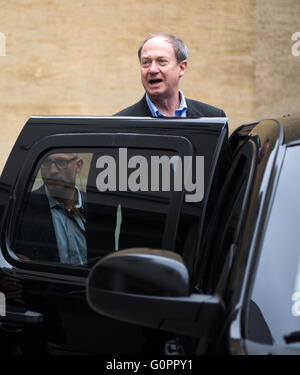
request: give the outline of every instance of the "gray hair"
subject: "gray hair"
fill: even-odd
[[[188,59],[188,49],[184,42],[179,38],[174,35],[168,33],[162,32],[157,32],[159,33],[154,33],[149,35],[142,43],[138,50],[138,57],[141,62],[141,55],[142,49],[146,42],[156,37],[161,37],[165,39],[170,43],[172,44],[178,64],[182,61]]]

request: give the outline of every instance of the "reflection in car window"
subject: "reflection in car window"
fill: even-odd
[[[300,232],[299,228],[300,218],[300,200],[299,196],[300,186],[300,180],[298,172],[298,167],[300,155],[300,146],[296,147],[288,147],[282,167],[274,200],[266,230],[251,298],[248,326],[248,338],[259,343],[282,345],[286,345],[284,336],[296,331],[300,331],[300,248]]]
[[[37,175],[27,197],[26,208],[21,215],[22,221],[18,228],[15,245],[15,251],[17,255],[26,260],[35,260],[50,261],[71,264],[84,264],[87,260],[86,219],[86,178],[90,162],[89,154],[65,153],[59,151],[43,158],[39,166]]]
[[[170,173],[170,181],[173,182],[178,158],[174,152],[163,150],[126,149],[128,159],[137,163],[128,169],[128,183],[132,183],[133,188],[120,188],[123,169],[118,165],[120,148],[102,148],[86,152],[65,152],[59,150],[47,155],[41,159],[33,176],[20,214],[13,245],[14,252],[24,260],[54,262],[76,265],[91,265],[100,257],[112,251],[133,247],[161,248],[173,187],[171,182],[169,189],[143,189],[143,185],[152,178],[150,168],[144,176],[138,171],[139,161],[150,164],[150,160],[153,155],[165,158],[166,166],[160,168],[160,174],[155,178],[161,181]],[[196,207],[184,205],[176,246],[183,250],[185,238],[190,231],[190,222],[196,224],[200,213]],[[171,235],[176,236],[175,230]]]

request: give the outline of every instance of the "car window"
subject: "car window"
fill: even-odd
[[[210,209],[211,213],[200,250],[201,257],[199,262],[198,281],[200,289],[206,293],[213,293],[218,284],[223,267],[230,250],[231,245],[237,242],[237,237],[248,194],[253,175],[255,167],[256,153],[256,145],[252,140],[246,142],[237,150],[232,163],[220,192],[216,198],[210,202]]]
[[[282,346],[287,344],[286,337],[291,337],[293,333],[300,331],[300,234],[299,226],[300,218],[300,201],[299,197],[300,185],[300,179],[297,171],[300,155],[300,146],[296,146],[287,148],[280,175],[263,242],[261,247],[260,256],[255,276],[253,289],[251,294],[247,325],[247,337],[251,340],[260,343]],[[295,339],[290,345],[299,345]]]
[[[58,149],[44,156],[40,159],[27,188],[13,237],[12,249],[19,258],[26,261],[48,262],[88,267],[101,257],[111,252],[132,247],[162,248],[173,236],[176,250],[180,252],[184,249],[187,236],[191,242],[191,227],[195,227],[200,215],[199,206],[183,202],[179,230],[166,231],[166,222],[172,230],[171,202],[184,187],[184,170],[181,166],[182,159],[174,151],[116,147],[96,149],[85,152],[79,149],[71,152]],[[193,184],[191,180],[186,194],[192,195]],[[180,179],[183,186],[180,191],[177,185]]]

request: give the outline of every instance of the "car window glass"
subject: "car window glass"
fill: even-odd
[[[251,296],[247,324],[247,338],[260,343],[282,345],[287,345],[284,337],[300,330],[300,258],[299,254],[300,234],[299,228],[300,212],[300,201],[299,197],[300,181],[297,173],[300,154],[300,146],[287,148],[280,175],[278,184],[260,253],[260,257]],[[294,343],[289,345],[298,345]]]
[[[245,193],[248,185],[251,181],[251,175],[250,171],[254,168],[256,149],[255,144],[251,141],[241,146],[234,159],[223,186],[215,201],[210,203],[211,214],[204,237],[201,249],[200,267],[198,275],[199,279],[199,285],[202,291],[206,293],[213,293],[217,285],[227,256],[228,256],[230,247],[236,239],[235,237],[241,217],[242,208],[245,201]]]
[[[29,261],[50,262],[81,266],[90,266],[100,257],[112,252],[131,247],[139,247],[162,248],[166,220],[169,212],[171,199],[175,189],[175,170],[180,171],[180,157],[173,151],[167,150],[102,148],[88,152],[65,152],[58,150],[41,158],[29,184],[16,227],[12,249],[19,258]],[[199,216],[199,209],[196,204],[184,204],[179,231],[170,234],[176,238],[176,249],[180,252],[184,247],[186,238],[190,232],[190,222],[196,223]],[[152,157],[158,158],[161,163],[158,168],[152,168],[152,164],[158,161]]]

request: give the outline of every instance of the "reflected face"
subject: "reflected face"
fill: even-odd
[[[74,195],[74,190],[75,186],[76,176],[81,170],[83,165],[83,161],[75,154],[69,154],[64,153],[60,154],[53,154],[47,157],[43,162],[41,166],[41,173],[44,183],[47,187],[51,195],[56,198],[73,199]]]
[[[186,59],[178,64],[172,44],[162,37],[156,37],[147,41],[143,47],[141,53],[141,59],[140,63],[141,69],[141,81],[149,97],[154,99],[159,97],[164,98],[172,97],[174,95],[178,95],[179,83],[180,78],[184,75],[187,65]]]

